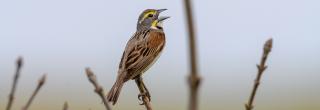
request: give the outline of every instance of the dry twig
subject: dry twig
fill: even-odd
[[[260,80],[262,75],[264,71],[267,67],[265,64],[268,56],[271,51],[272,47],[272,39],[268,39],[264,45],[264,47],[263,54],[261,60],[260,65],[257,65],[258,71],[256,78],[254,82],[254,84],[253,89],[251,93],[250,98],[247,104],[245,104],[245,106],[246,110],[252,110],[253,108],[253,103],[255,96],[257,90],[260,83]]]
[[[190,0],[185,0],[184,5],[185,5],[186,15],[188,27],[189,37],[190,61],[191,65],[190,64],[191,73],[188,78],[188,80],[190,88],[190,95],[189,110],[196,110],[198,109],[197,104],[198,106],[198,96],[197,96],[201,78],[198,76],[197,71],[197,67],[196,50],[195,33],[195,31],[193,21],[192,9],[191,5]]]
[[[145,86],[141,77],[135,80],[140,92],[140,95],[138,95],[138,99],[140,100],[140,96],[141,96],[143,103],[139,105],[145,105],[146,109],[148,110],[152,110],[152,105],[151,107],[150,99],[149,98],[151,97],[146,96],[147,94],[146,95],[147,92]]]
[[[91,68],[86,68],[86,73],[89,80],[93,85],[95,88],[95,90],[94,91],[99,95],[103,102],[105,106],[106,110],[111,110],[111,107],[110,107],[106,98],[104,95],[104,92],[102,88],[98,83],[97,79],[95,75],[90,69]]]
[[[9,95],[9,100],[7,105],[6,110],[10,110],[13,103],[14,97],[15,92],[17,83],[18,81],[18,79],[20,75],[20,71],[23,64],[23,60],[22,57],[19,57],[16,62],[16,68],[17,66],[16,70],[16,74],[15,72],[12,88],[11,91]]]
[[[38,84],[35,90],[32,95],[29,99],[27,103],[23,108],[22,110],[28,110],[29,107],[37,94],[41,88],[44,84],[46,80],[46,74],[45,74],[39,79]]]
[[[65,102],[63,106],[63,110],[68,110],[68,102]]]

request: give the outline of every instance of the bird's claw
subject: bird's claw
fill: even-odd
[[[150,103],[151,99],[151,97],[149,93],[150,92],[146,92],[138,94],[138,99],[143,102],[139,105],[144,105],[145,104],[143,100],[144,97],[147,97]]]

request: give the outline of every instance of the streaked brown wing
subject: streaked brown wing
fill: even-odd
[[[124,61],[128,61],[125,59],[128,59],[128,56],[130,56],[129,59],[133,59],[131,58],[133,57],[137,54],[136,53],[135,51],[140,49],[141,47],[140,45],[142,41],[140,38],[141,35],[145,36],[146,35],[148,31],[138,31],[140,32],[136,32],[130,39],[127,43],[125,50],[123,53],[119,66],[119,69],[122,69],[124,67],[125,69],[125,66]]]
[[[146,37],[138,42],[134,43],[131,43],[131,46],[129,44],[127,48],[132,47],[127,51],[125,51],[129,53],[125,54],[124,55],[123,62],[122,62],[125,67],[123,68],[127,71],[126,80],[131,79],[135,77],[148,69],[152,63],[156,60],[157,56],[159,55],[163,48],[165,43],[165,36],[163,32],[155,31],[150,31]]]

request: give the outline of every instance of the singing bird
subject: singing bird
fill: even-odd
[[[124,83],[130,80],[135,80],[137,84],[140,82],[146,92],[146,93],[140,95],[146,96],[150,99],[150,95],[148,90],[142,80],[141,75],[150,68],[157,59],[164,48],[165,44],[165,34],[163,30],[163,24],[162,26],[163,21],[170,17],[159,17],[160,13],[167,9],[158,9],[160,10],[152,9],[147,9],[142,12],[139,17],[137,24],[137,30],[127,43],[120,62],[116,82],[115,82],[107,96],[108,101],[115,105],[117,101]]]

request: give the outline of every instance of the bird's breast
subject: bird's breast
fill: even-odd
[[[161,46],[163,46],[165,43],[165,34],[162,32],[150,32],[149,40],[147,41],[149,41],[148,44],[151,48],[155,48]]]

